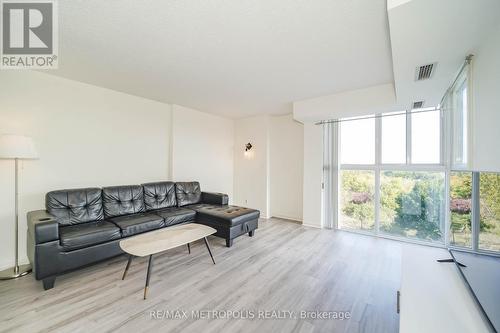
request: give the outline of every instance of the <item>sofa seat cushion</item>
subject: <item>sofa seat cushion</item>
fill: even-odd
[[[196,213],[194,210],[174,207],[164,208],[153,212],[163,218],[165,226],[168,226],[180,223],[187,222],[191,222],[195,220]]]
[[[151,213],[140,213],[136,214],[114,217],[107,219],[120,228],[123,237],[126,237],[164,227],[164,222],[163,218],[158,215]]]
[[[105,220],[103,221],[98,221],[60,227],[59,230],[60,243],[64,251],[70,251],[79,249],[121,238],[121,233],[119,228],[114,224]]]
[[[195,209],[197,213],[197,222],[216,225],[231,227],[250,221],[258,219],[260,215],[260,211],[244,207],[223,205],[208,205]]]

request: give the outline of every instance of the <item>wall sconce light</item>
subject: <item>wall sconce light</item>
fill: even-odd
[[[245,148],[244,155],[246,159],[252,159],[253,155],[253,151],[251,151],[252,147],[253,147],[251,143],[247,143],[245,146]]]

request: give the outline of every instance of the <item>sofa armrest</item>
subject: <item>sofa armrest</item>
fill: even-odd
[[[57,240],[59,239],[59,225],[57,221],[56,217],[50,214],[45,210],[38,210],[36,211],[28,212],[27,216],[28,224],[28,231],[32,236],[35,244],[39,244]]]
[[[228,195],[226,194],[220,193],[206,192],[202,192],[202,203],[208,204],[223,205],[227,205],[229,200]]]

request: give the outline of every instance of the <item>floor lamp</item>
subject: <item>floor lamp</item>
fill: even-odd
[[[18,191],[18,161],[21,159],[37,159],[37,153],[31,138],[25,136],[6,134],[4,135],[0,135],[0,159],[9,159],[15,161],[15,266],[6,270],[0,271],[0,280],[14,279],[25,275],[31,272],[31,267],[29,264],[25,265],[19,265],[19,220]]]

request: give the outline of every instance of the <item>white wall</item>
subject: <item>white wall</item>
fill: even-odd
[[[66,188],[130,184],[167,179],[169,174],[170,106],[141,98],[37,72],[25,71],[3,71],[0,75],[0,133],[12,133],[23,134],[33,137],[41,159],[32,161],[24,161],[20,176],[20,260],[26,262],[26,211],[44,208],[44,194],[51,190]],[[2,229],[0,236],[0,268],[12,266],[14,261],[14,161],[0,159],[0,225]]]
[[[500,24],[485,41],[475,54],[473,62],[473,101],[474,105],[473,122],[473,166],[475,170],[500,172],[500,100],[499,96],[500,90]]]
[[[24,71],[1,71],[0,83],[0,133],[24,134],[34,138],[41,159],[22,163],[20,190],[20,260],[26,263],[26,211],[44,208],[44,196],[46,192],[57,189],[96,186],[139,184],[143,182],[167,180],[182,181],[199,180],[203,190],[225,192],[233,199],[234,121],[180,106],[161,103],[122,93],[38,72]],[[0,160],[0,224],[2,228],[0,235],[0,269],[14,265],[14,161]]]
[[[234,148],[234,204],[261,210],[261,217],[269,217],[269,213],[270,199],[269,194],[270,190],[269,177],[269,131],[270,123],[269,116],[260,116],[235,120],[235,125]],[[253,147],[247,157],[244,153],[246,143],[251,143]]]
[[[233,173],[234,121],[230,119],[205,113],[178,105],[172,105],[172,178],[177,181],[190,181],[195,180],[200,182],[202,191],[222,192],[228,194],[231,202],[233,201]]]
[[[270,152],[269,156],[270,174],[270,215],[278,217],[302,221],[303,213],[302,205],[303,197],[303,175],[304,153],[304,125],[294,120],[292,115],[276,116],[270,117]]]
[[[303,188],[303,224],[306,225],[320,228],[323,226],[322,215],[322,199],[323,157],[323,142],[322,127],[311,123],[306,123],[304,126],[304,174],[303,179],[304,183]]]
[[[303,125],[293,120],[292,114],[283,116],[259,116],[235,120],[235,140],[234,150],[235,172],[234,176],[235,204],[261,210],[261,217],[278,217],[302,221],[303,179],[303,156],[304,138]],[[248,142],[254,145],[249,154],[245,154],[245,146]]]

